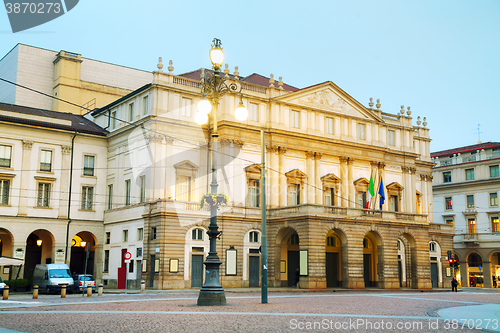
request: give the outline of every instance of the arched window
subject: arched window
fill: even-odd
[[[289,244],[294,245],[299,245],[299,237],[297,233],[295,233],[291,235],[289,242]]]
[[[430,242],[429,245],[429,251],[432,252],[436,252],[436,243],[434,242]]]
[[[249,242],[254,243],[258,243],[259,241],[259,233],[255,231],[253,231],[249,233]]]
[[[336,245],[336,241],[335,237],[331,236],[329,237],[327,237],[327,246],[335,247]]]
[[[203,231],[205,230],[198,228],[192,230],[192,240],[203,240],[203,236],[204,232]]]

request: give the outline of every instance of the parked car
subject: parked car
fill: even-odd
[[[73,276],[73,278],[75,282],[75,291],[77,287],[80,292],[87,289],[87,286],[92,286],[92,290],[96,292],[96,282],[93,276],[89,274],[78,274]]]
[[[4,289],[6,285],[3,281],[1,277],[0,278],[0,291],[4,291],[2,290]]]
[[[37,264],[34,271],[33,278],[33,285],[38,285],[40,291],[44,291],[48,294],[52,292],[60,292],[62,285],[66,285],[70,292],[74,282],[71,276],[70,270],[66,264]]]

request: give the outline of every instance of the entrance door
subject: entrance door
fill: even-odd
[[[154,284],[155,270],[155,255],[151,255],[151,264],[150,281],[150,287],[153,288],[154,288]]]
[[[288,251],[288,257],[287,255],[288,263],[288,275],[287,273],[288,279],[288,287],[292,287],[294,283],[295,279],[295,275],[296,271],[299,267],[299,251]]]
[[[398,262],[398,271],[399,285],[401,289],[402,286],[402,264],[400,260]]]
[[[338,287],[338,258],[339,254],[335,253],[327,252],[326,255],[326,271],[327,287]]]
[[[257,256],[250,256],[249,259],[249,287],[258,287],[259,285],[259,277],[260,273],[259,264],[259,257]]]
[[[136,263],[136,287],[140,287],[141,282],[142,278],[142,262],[141,260],[137,260]]]
[[[122,249],[121,252],[121,267],[118,268],[118,278],[117,285],[118,289],[124,289],[126,288],[127,268],[125,262],[125,254],[127,251],[127,249]]]
[[[366,287],[370,287],[372,286],[371,283],[370,275],[371,269],[371,254],[363,254],[364,274],[365,289]]]
[[[192,255],[191,276],[191,287],[202,287],[203,283],[203,255]]]
[[[438,287],[438,274],[437,263],[431,263],[431,279],[433,289]]]

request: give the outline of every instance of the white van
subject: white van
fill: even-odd
[[[48,294],[52,292],[60,292],[62,284],[67,286],[67,291],[72,291],[74,287],[74,281],[71,275],[69,268],[66,264],[37,264],[34,271],[33,276],[33,285],[38,285],[40,291],[44,291]]]

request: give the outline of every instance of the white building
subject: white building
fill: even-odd
[[[81,116],[0,103],[0,255],[23,259],[25,263],[18,275],[18,267],[1,267],[0,272],[1,279],[29,278],[35,265],[41,263],[68,263],[71,269],[77,273],[83,273],[85,249],[82,245],[82,241],[87,242],[90,253],[87,272],[96,274],[99,280],[102,270],[103,213],[106,193],[106,158],[107,150],[106,131]]]
[[[433,169],[434,219],[436,223],[441,223],[452,225],[455,231],[454,244],[454,255],[461,265],[458,273],[464,286],[475,287],[491,287],[496,284],[500,275],[500,228],[499,224],[500,210],[498,199],[500,192],[500,176],[499,172],[500,158],[500,142],[488,142],[431,153],[433,160],[436,164]]]

